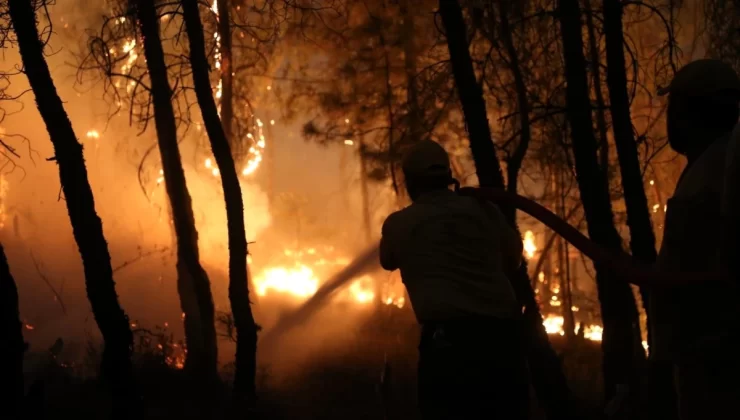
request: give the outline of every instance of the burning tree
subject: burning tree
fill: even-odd
[[[172,100],[172,91],[168,77],[168,67],[165,61],[165,53],[160,39],[159,17],[154,3],[149,1],[131,1],[131,14],[138,26],[137,34],[141,36],[149,79],[151,84],[150,89],[159,149],[162,162],[164,180],[171,207],[174,228],[177,239],[177,255],[178,289],[183,310],[188,349],[185,368],[203,387],[218,381],[217,362],[217,341],[213,300],[208,277],[200,262],[197,232],[192,207],[191,197],[188,192],[177,139],[177,128]]]
[[[230,250],[240,255],[230,258],[230,273],[237,277],[230,284],[230,298],[238,326],[242,331],[237,365],[246,367],[246,375],[238,374],[235,386],[249,395],[253,392],[254,348],[256,341],[256,327],[249,307],[246,262],[247,245],[244,230],[243,206],[239,178],[230,179],[229,173],[242,163],[241,176],[250,176],[260,164],[265,143],[262,121],[254,117],[250,99],[245,93],[250,85],[244,72],[260,67],[263,51],[253,46],[256,37],[263,35],[269,40],[272,22],[269,17],[277,13],[271,6],[261,11],[245,7],[239,2],[213,1],[198,31],[207,35],[200,45],[189,48],[180,41],[181,29],[177,27],[184,14],[181,3],[154,3],[153,8],[155,28],[143,24],[139,15],[135,16],[130,11],[141,12],[141,3],[130,2],[131,10],[120,3],[112,2],[112,15],[105,18],[101,30],[89,38],[88,52],[81,61],[82,74],[100,75],[114,112],[127,111],[131,123],[136,122],[144,131],[153,115],[158,136],[158,143],[163,166],[156,184],[164,182],[169,200],[178,250],[178,288],[181,298],[189,348],[188,359],[198,365],[208,365],[208,376],[215,374],[215,334],[211,328],[213,324],[213,304],[208,279],[198,261],[197,233],[177,145],[177,129],[184,126],[186,130],[194,124],[200,133],[201,123],[190,112],[195,103],[192,93],[201,109],[202,119],[211,140],[216,166],[210,157],[203,162],[215,179],[221,178],[226,202]],[[214,138],[213,115],[222,128],[227,143],[226,149]],[[208,93],[216,98],[212,116],[205,100],[206,87]],[[163,54],[165,59],[149,60],[147,47]],[[143,34],[145,29],[155,31],[160,40],[156,44]],[[142,175],[144,163],[154,146],[144,156],[139,167],[140,182],[146,194]],[[210,80],[209,63],[219,71],[215,80]],[[163,108],[164,96],[171,98],[169,109]],[[189,55],[202,57],[198,63],[191,63]],[[260,18],[267,15],[268,25],[261,26]],[[193,70],[195,89],[187,74]],[[164,95],[161,85],[166,84],[169,94]],[[192,19],[187,28],[192,31]],[[260,45],[268,42],[261,38]]]
[[[60,97],[57,92],[44,56],[45,43],[36,27],[38,10],[46,11],[46,1],[9,0],[6,4],[7,9],[0,11],[0,16],[9,17],[22,58],[25,72],[36,99],[36,103],[54,147],[55,156],[49,159],[58,163],[60,179],[73,231],[82,259],[88,296],[95,318],[104,340],[101,374],[113,387],[116,415],[122,415],[130,404],[126,398],[132,390],[131,356],[133,341],[128,319],[118,301],[108,247],[103,232],[101,220],[97,215],[85,165],[82,147],[77,139]]]

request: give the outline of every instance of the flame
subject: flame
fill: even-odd
[[[266,140],[262,128],[264,125],[259,118],[255,118],[255,124],[253,128],[257,134],[258,141],[255,142],[254,145],[249,148],[248,152],[250,157],[249,158],[241,171],[243,176],[248,176],[254,173],[260,165],[263,159],[263,151],[266,146]],[[209,157],[204,160],[204,164],[205,168],[210,170],[213,176],[219,176],[220,174],[219,169],[214,166],[213,159]],[[248,133],[246,137],[253,141],[255,137],[252,133]]]
[[[297,249],[285,249],[282,254],[288,259],[293,259],[293,264],[271,266],[267,267],[254,277],[255,293],[261,297],[276,295],[288,296],[297,301],[304,301],[314,295],[321,285],[321,279],[325,278],[332,268],[337,271],[346,266],[351,262],[349,258],[341,257],[332,258],[316,248]],[[354,279],[348,287],[337,295],[338,299],[362,305],[372,303],[376,298],[375,279],[368,274]],[[390,285],[381,292],[380,300],[387,305],[393,305],[400,308],[404,307],[405,301],[403,293]],[[331,252],[334,248],[326,247],[323,251]]]
[[[537,249],[535,242],[535,238],[533,232],[529,230],[525,232],[523,242],[523,246],[527,259],[531,259],[534,256]]]
[[[307,298],[311,296],[318,290],[319,282],[311,268],[304,265],[297,265],[297,267],[290,268],[280,267],[274,267],[266,269],[253,280],[256,286],[256,291],[259,296],[266,296],[269,291],[273,291],[281,293],[286,293],[298,297]]]
[[[549,314],[543,320],[543,325],[547,333],[551,335],[565,335],[564,321],[564,317],[559,315]],[[583,327],[583,337],[588,340],[598,342],[602,341],[603,335],[603,327],[597,324],[581,325],[581,323],[576,323],[574,333],[578,332],[579,328]],[[643,342],[643,346],[647,347],[647,344]]]

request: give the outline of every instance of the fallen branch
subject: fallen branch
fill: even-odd
[[[49,288],[55,296],[55,299],[59,304],[64,315],[67,315],[66,307],[61,296],[53,286],[47,277],[43,272],[41,268],[32,251],[31,251],[30,255],[35,267],[37,273]]]
[[[167,252],[169,249],[169,247],[165,247],[160,249],[155,249],[151,251],[145,253],[141,253],[136,257],[130,260],[125,261],[121,264],[113,268],[112,272],[115,273],[141,260],[154,254],[159,254]]]

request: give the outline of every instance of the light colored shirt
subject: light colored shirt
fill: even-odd
[[[658,256],[657,268],[668,272],[725,272],[727,268],[723,258],[728,224],[726,198],[726,181],[730,135],[717,140],[705,150],[693,164],[685,169],[672,198],[668,200],[663,242]],[[656,288],[651,294],[650,313],[653,338],[651,356],[659,359],[682,360],[691,359],[723,345],[737,325],[740,315],[734,291],[726,285],[714,283],[706,283],[665,290]]]
[[[499,209],[493,205],[485,207],[474,198],[461,196],[450,190],[441,190],[423,195],[411,205],[389,216],[383,226],[380,250],[381,265],[388,270],[399,269],[417,319],[421,323],[448,320],[471,315],[479,315],[503,318],[512,318],[521,313],[509,279],[505,273],[508,268],[517,266],[521,258],[521,236],[507,224]]]

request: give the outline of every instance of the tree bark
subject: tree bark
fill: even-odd
[[[220,117],[224,132],[234,156],[241,157],[240,143],[233,137],[233,75],[232,40],[230,20],[230,0],[217,0],[218,20],[218,25],[217,32],[219,36],[221,57],[220,62],[221,89],[220,108]]]
[[[605,101],[603,96],[601,80],[601,64],[600,57],[593,18],[593,13],[589,1],[585,2],[587,9],[585,14],[589,45],[589,54],[591,62],[591,67],[596,103],[596,123],[599,135],[599,158],[602,170],[606,173],[605,180],[608,189],[609,187],[609,147],[605,114]]]
[[[23,362],[26,346],[22,332],[23,326],[20,319],[18,293],[15,281],[10,270],[3,246],[0,243],[0,338],[0,361],[0,383],[4,391],[0,395],[0,407],[13,418],[20,414],[21,404],[24,394],[24,385]]]
[[[147,0],[132,0],[143,41],[145,56],[151,82],[151,90],[155,124],[163,169],[166,191],[171,205],[174,228],[177,239],[177,258],[178,288],[183,312],[185,316],[184,322],[188,353],[185,365],[185,371],[203,387],[218,381],[217,364],[217,340],[214,321],[214,306],[209,280],[199,261],[198,234],[195,225],[191,198],[188,191],[177,140],[177,130],[172,102],[172,92],[168,79],[167,70],[159,33],[159,25],[154,2]]]
[[[74,237],[81,255],[88,299],[95,319],[104,340],[101,374],[111,385],[114,396],[114,415],[123,415],[122,410],[131,403],[126,398],[133,391],[131,358],[133,339],[128,318],[118,302],[108,246],[103,233],[102,223],[96,212],[93,194],[89,182],[83,155],[83,148],[77,139],[60,97],[57,92],[44,56],[44,46],[39,37],[33,3],[27,0],[8,0],[9,13],[17,39],[25,73],[36,98],[36,103],[53,145],[61,183]]]
[[[512,36],[512,30],[509,20],[509,12],[510,0],[498,0],[499,13],[501,21],[499,26],[501,40],[506,50],[508,58],[509,68],[513,77],[516,93],[520,127],[520,135],[519,142],[507,163],[507,189],[511,192],[516,192],[518,187],[518,176],[531,139],[531,131],[529,113],[529,106],[528,93],[518,55]],[[511,214],[506,215],[511,220],[516,220],[515,208],[507,209]]]
[[[630,232],[630,246],[634,257],[642,263],[653,264],[657,258],[654,233],[644,186],[636,141],[632,127],[629,96],[627,89],[626,65],[624,55],[624,39],[622,25],[622,5],[620,0],[604,0],[603,5],[605,38],[607,65],[607,85],[609,93],[613,132],[619,162],[627,214],[627,222]],[[647,288],[640,288],[646,311],[649,297]]]
[[[400,9],[403,20],[402,35],[404,54],[404,68],[406,77],[407,91],[407,126],[408,134],[405,143],[411,145],[419,141],[422,134],[422,112],[419,105],[418,91],[416,83],[417,59],[416,46],[414,42],[415,36],[414,14],[411,8],[410,0],[402,0],[400,3]]]
[[[453,75],[463,110],[470,139],[470,145],[480,185],[485,187],[504,188],[504,182],[499,163],[497,159],[488,122],[485,103],[482,91],[476,79],[469,50],[462,10],[457,0],[440,0],[439,9],[444,27],[451,61]],[[550,343],[542,321],[542,317],[528,276],[526,264],[522,264],[519,271],[511,281],[519,302],[525,307],[524,316],[525,332],[531,377],[538,397],[552,419],[573,419],[570,392],[558,358]],[[512,225],[516,226],[515,220],[509,220]],[[508,215],[513,215],[514,211],[508,211]]]
[[[607,85],[609,93],[612,124],[620,169],[627,214],[627,223],[630,233],[630,246],[633,257],[644,264],[653,264],[657,258],[654,233],[644,186],[637,146],[632,126],[629,96],[627,89],[626,64],[624,54],[624,39],[622,23],[622,3],[618,0],[603,0],[603,12],[607,67]],[[676,418],[674,396],[670,385],[672,376],[670,367],[657,362],[650,362],[648,374],[651,411],[656,415],[660,412],[662,418]],[[645,311],[649,312],[649,288],[642,286],[640,290]],[[648,315],[647,325],[648,343],[651,344],[650,319]]]
[[[557,14],[560,22],[565,65],[567,116],[571,129],[577,181],[586,217],[589,235],[596,243],[616,251],[621,251],[621,239],[614,225],[609,191],[605,187],[604,172],[600,170],[597,155],[597,144],[593,129],[582,36],[580,7],[577,0],[559,0]],[[618,385],[629,385],[631,390],[639,389],[637,368],[639,359],[644,359],[644,351],[635,349],[641,343],[637,310],[630,286],[611,277],[603,265],[597,263],[597,288],[604,328],[602,345],[605,394],[608,399],[614,396]]]
[[[196,95],[213,154],[220,172],[227,216],[229,255],[229,295],[237,336],[235,363],[234,392],[252,402],[255,396],[257,333],[258,329],[253,316],[249,299],[247,263],[248,248],[245,228],[243,199],[240,185],[224,124],[220,121],[215,101],[211,89],[202,24],[200,20],[197,0],[183,0],[182,3],[186,29],[190,45],[190,58]]]

